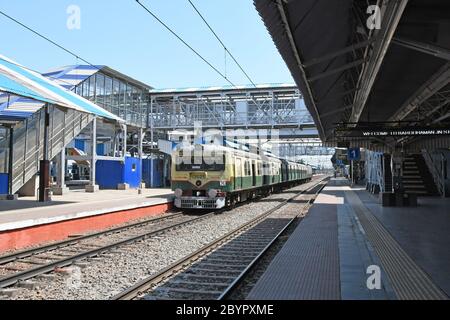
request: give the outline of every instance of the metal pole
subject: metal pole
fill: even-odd
[[[47,103],[44,108],[45,110],[45,122],[44,126],[43,149],[43,160],[40,161],[39,192],[39,202],[44,202],[49,200],[49,196],[48,191],[50,179],[49,173],[50,165],[48,152],[49,146],[48,140],[49,138],[48,133],[50,120],[49,117],[49,106]]]
[[[350,167],[351,174],[350,172],[351,176],[351,184],[353,187],[353,182],[354,184],[353,179],[353,175],[354,177],[353,170],[353,160],[351,160],[351,169]]]
[[[125,123],[123,126],[123,147],[122,151],[123,161],[125,161],[125,159],[127,152],[127,126]]]
[[[59,187],[64,188],[65,186],[65,163],[66,159],[65,158],[65,146],[62,151],[61,149],[59,160],[59,170],[58,175],[59,183]]]
[[[13,150],[14,130],[12,126],[11,126],[9,131],[10,131],[9,147],[8,162],[8,185],[9,195],[11,195],[14,193],[12,192],[13,186]]]
[[[139,168],[139,177],[140,181],[139,185],[139,189],[141,189],[142,185],[142,167],[143,149],[143,136],[144,138],[143,129],[141,128],[139,128],[138,141],[138,156],[140,165]]]
[[[154,179],[153,175],[153,146],[154,132],[154,128],[153,105],[153,99],[151,99],[150,102],[150,116],[151,114],[150,123],[151,145],[150,164],[150,188],[153,188],[153,183]]]
[[[446,167],[445,169],[446,164],[445,157],[443,153],[441,153],[441,170],[442,168],[441,177],[443,185],[442,188],[443,186],[442,195],[444,199],[446,196],[446,188],[445,171]]]
[[[96,182],[96,177],[95,179],[96,173],[96,160],[97,152],[96,154],[97,141],[96,130],[97,126],[96,119],[95,117],[92,122],[91,143],[91,165],[90,178],[90,182],[92,186],[95,186]]]

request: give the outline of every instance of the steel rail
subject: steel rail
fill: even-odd
[[[311,197],[308,201],[302,208],[301,213],[290,219],[282,229],[281,231],[276,234],[273,238],[247,266],[236,278],[222,293],[217,300],[224,300],[228,298],[232,293],[242,282],[248,274],[267,252],[275,243],[296,220],[300,217],[303,212],[305,208],[312,204],[315,198],[321,192],[325,186],[325,184],[320,185],[322,181],[318,183],[318,184],[311,188],[311,190],[318,186],[318,190],[315,192],[314,197]]]
[[[250,221],[208,244],[194,252],[168,266],[155,274],[137,283],[111,298],[111,300],[132,300],[144,292],[150,289],[158,283],[176,274],[194,262],[218,248],[222,245],[256,225],[264,220],[273,213],[292,201],[294,199],[318,186],[330,177],[325,176],[325,177],[317,181],[317,183],[307,189],[301,191],[260,215]]]
[[[171,230],[209,217],[218,213],[216,212],[212,212],[205,215],[199,216],[195,218],[155,230],[136,236],[135,236],[109,244],[98,248],[82,252],[83,253],[78,254],[43,265],[33,268],[12,274],[12,275],[0,278],[0,288],[4,288],[29,279],[45,273],[51,272],[56,268],[65,267],[83,259],[96,256],[121,246],[145,239],[155,235],[163,233]]]
[[[19,259],[27,258],[31,256],[49,251],[66,247],[72,244],[76,244],[80,241],[125,230],[130,229],[152,223],[158,222],[176,217],[183,214],[180,212],[171,214],[162,216],[163,217],[157,217],[146,220],[102,231],[82,236],[74,237],[73,238],[34,248],[21,251],[6,255],[0,256],[0,266],[7,263],[13,262]]]

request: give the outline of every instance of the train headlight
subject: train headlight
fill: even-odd
[[[180,198],[182,195],[183,191],[181,189],[177,188],[174,193],[177,198]]]
[[[210,189],[208,192],[208,196],[211,198],[215,198],[217,195],[217,190],[213,189]]]

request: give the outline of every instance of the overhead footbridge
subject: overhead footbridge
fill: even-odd
[[[40,171],[45,172],[49,170],[42,170],[42,160],[48,167],[48,161],[64,151],[66,146],[85,128],[90,125],[95,126],[97,119],[115,124],[122,125],[125,121],[112,113],[70,91],[51,80],[3,56],[0,56],[0,127],[2,131],[0,166],[6,167],[8,182],[7,194],[13,195]],[[39,188],[48,188],[48,181]]]

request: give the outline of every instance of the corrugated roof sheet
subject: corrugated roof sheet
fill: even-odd
[[[41,102],[50,103],[84,112],[93,114],[108,119],[124,122],[124,120],[100,107],[68,90],[57,83],[37,73],[32,71],[1,55],[0,56],[0,90],[13,95],[11,99],[0,99],[4,102],[0,106],[0,118],[4,117],[10,119],[11,117],[26,118],[45,105]],[[53,77],[59,75],[70,75],[71,70],[55,70],[50,73]],[[98,68],[93,68],[91,71],[97,72]],[[88,77],[89,71],[82,75]],[[75,80],[82,82],[81,77]]]

